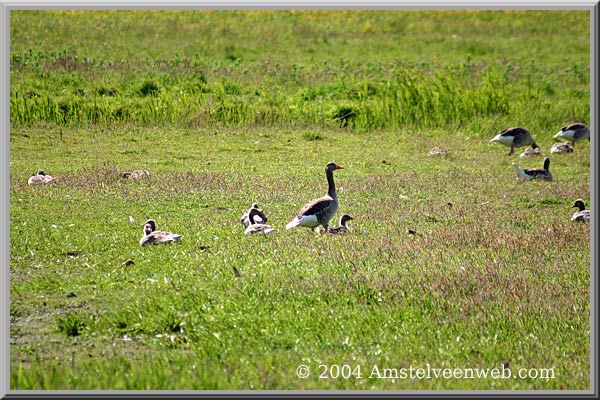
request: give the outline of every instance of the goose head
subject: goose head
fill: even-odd
[[[346,226],[346,223],[349,221],[354,219],[353,217],[348,214],[343,214],[340,218],[340,225],[342,226]]]
[[[326,166],[326,173],[329,173],[335,170],[340,169],[341,169],[345,168],[339,165],[334,162],[329,162]]]
[[[153,219],[149,219],[142,225],[144,230],[144,232],[147,236],[148,235],[156,230],[156,223]]]
[[[583,200],[581,199],[577,199],[573,204],[571,207],[573,208],[577,208],[581,211],[585,210],[585,204]]]

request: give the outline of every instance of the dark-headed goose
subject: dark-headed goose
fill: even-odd
[[[565,139],[571,142],[573,147],[575,142],[588,138],[590,141],[590,133],[589,129],[586,125],[579,123],[575,123],[562,127],[560,131],[552,137],[556,140],[561,140]]]
[[[353,217],[348,214],[343,214],[340,218],[339,222],[339,226],[332,227],[329,229],[329,233],[334,234],[338,234],[343,233],[350,232],[350,228],[346,225],[348,221],[353,220]]]
[[[531,180],[536,179],[547,180],[552,181],[552,175],[549,170],[550,160],[547,156],[544,160],[543,168],[523,169],[517,165],[513,162],[512,164],[518,176],[519,177],[524,180]]]
[[[509,155],[513,155],[515,147],[520,147],[527,146],[531,145],[533,149],[540,148],[533,139],[529,131],[524,128],[520,127],[513,127],[505,129],[499,134],[490,140],[490,142],[498,142],[507,146],[511,148]]]
[[[262,209],[259,209],[258,203],[253,203],[250,208],[243,214],[240,220],[245,229],[250,225],[255,224],[265,224],[268,218],[265,214]]]
[[[173,242],[177,241],[182,238],[182,235],[171,233],[172,232],[158,231],[156,229],[156,222],[152,219],[148,219],[143,225],[144,232],[144,236],[140,240],[140,245],[144,246],[148,244],[161,244]]]
[[[584,201],[581,199],[577,199],[572,206],[578,208],[579,210],[574,213],[571,218],[571,221],[589,222],[591,214],[590,210],[586,209]]]
[[[28,179],[28,185],[47,184],[53,182],[54,178],[50,175],[46,175],[44,171],[43,170],[39,170],[39,171]]]
[[[247,218],[250,223],[245,230],[245,235],[259,233],[267,234],[275,230],[271,226],[264,223],[256,222],[252,221],[262,220],[266,221],[266,218],[260,209],[258,209],[258,206],[255,208],[256,203],[254,203],[252,208],[248,212]]]
[[[309,227],[313,230],[320,225],[324,227],[326,232],[328,230],[329,222],[338,209],[338,202],[333,175],[333,171],[344,168],[331,161],[326,166],[325,170],[328,183],[328,193],[323,197],[313,200],[305,205],[294,219],[286,225],[286,229],[291,229],[297,226]]]

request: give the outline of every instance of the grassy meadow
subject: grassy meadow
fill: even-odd
[[[570,222],[573,201],[580,197],[590,204],[590,141],[577,142],[574,153],[549,155],[554,133],[570,122],[590,123],[590,15],[584,11],[12,11],[10,33],[10,386],[12,390],[103,390],[284,389],[421,390],[480,389],[511,390],[590,390],[590,226]],[[341,212],[354,216],[349,235],[316,234],[305,228],[284,228],[306,202],[326,193],[325,164],[331,160],[345,167],[335,173]],[[508,156],[509,148],[488,140],[509,126],[526,126],[550,160],[554,181],[516,181],[512,161],[526,168],[541,167],[543,157]],[[512,379],[377,379],[372,369],[427,368],[503,368],[512,370]],[[239,218],[256,200],[277,232],[245,237]],[[141,248],[143,221],[154,218],[159,228],[185,235],[180,243]],[[27,179],[40,168],[56,178],[55,184],[27,186]],[[552,369],[553,379],[515,378],[521,369]],[[121,172],[147,168],[153,175],[137,182],[121,178]],[[323,371],[337,376],[334,365],[352,375],[324,378]],[[299,379],[297,367],[307,365],[311,376]],[[429,156],[433,146],[448,150],[445,155]]]

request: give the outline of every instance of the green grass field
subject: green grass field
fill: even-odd
[[[570,222],[573,201],[579,197],[590,203],[590,143],[578,141],[572,154],[550,155],[553,134],[570,122],[590,123],[590,15],[585,11],[11,11],[10,258],[10,389],[72,390],[299,389],[408,390],[433,389],[590,390],[590,226]],[[331,160],[345,167],[335,173],[342,213],[350,213],[352,233],[342,236],[315,233],[306,228],[284,229],[305,202],[327,193],[324,166]],[[550,160],[554,181],[516,181],[512,161],[526,168],[541,167],[542,157],[522,158],[489,139],[508,126],[526,126]],[[372,370],[422,368],[495,368],[510,369],[512,378],[436,379],[377,379]],[[256,200],[277,230],[269,235],[244,236],[239,217]],[[185,235],[180,243],[141,248],[143,221],[153,217],[160,228]],[[56,178],[55,184],[27,186],[27,179],[40,168]],[[136,169],[151,170],[151,178],[132,182],[119,174]],[[553,372],[551,379],[516,378],[521,369]],[[310,377],[301,380],[296,373],[301,364],[310,367]],[[447,149],[447,155],[428,156],[432,147]],[[344,126],[340,116],[350,111],[355,115]]]

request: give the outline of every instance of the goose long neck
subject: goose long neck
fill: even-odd
[[[549,170],[550,161],[549,158],[546,158],[544,162],[544,166],[543,166],[546,171],[550,171]]]
[[[332,170],[326,170],[326,175],[328,183],[328,195],[333,198],[337,198],[335,184]]]

